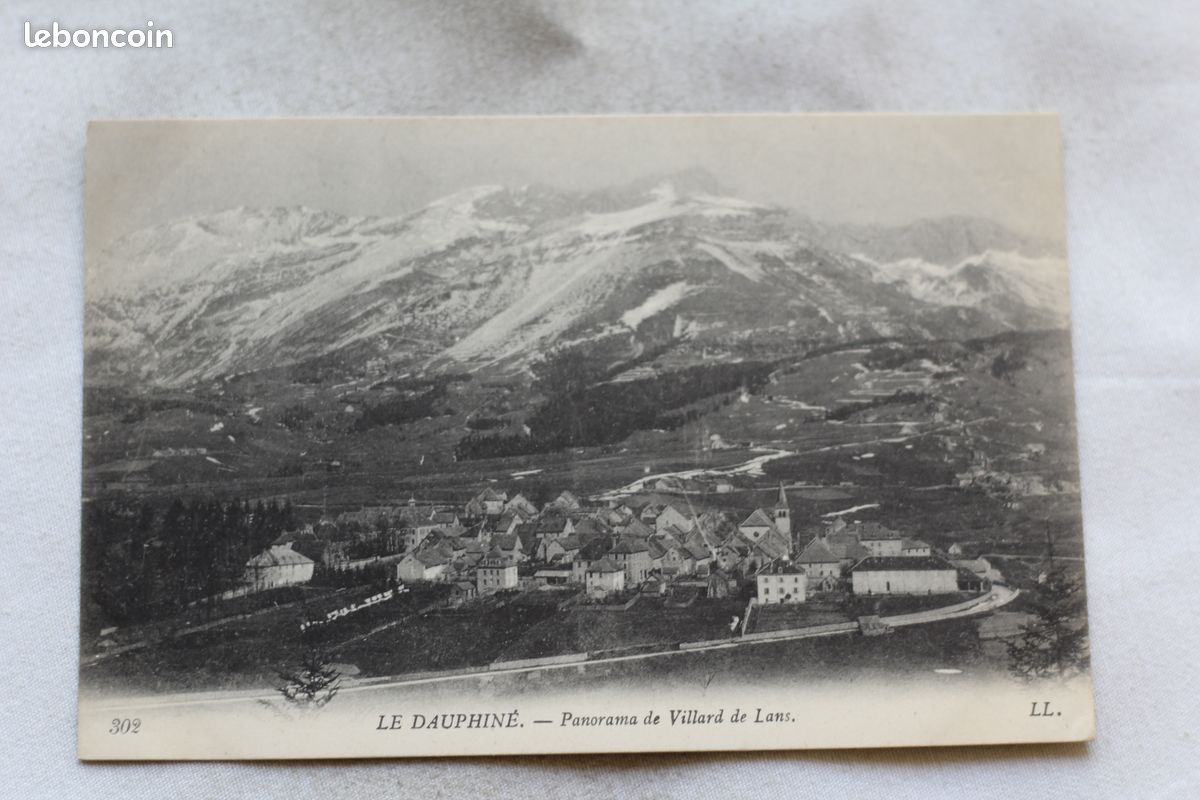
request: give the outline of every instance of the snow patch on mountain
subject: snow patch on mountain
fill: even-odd
[[[614,252],[609,248],[601,248],[563,260],[544,259],[526,266],[531,272],[521,283],[524,291],[514,293],[506,306],[445,352],[453,359],[469,359],[489,355],[495,360],[501,360],[544,340],[565,332],[599,295],[600,282],[595,279],[609,264]]]
[[[946,267],[914,257],[890,263],[878,263],[861,254],[855,257],[874,268],[876,282],[901,284],[915,299],[935,305],[977,307],[1006,296],[1032,308],[1064,316],[1070,312],[1067,288],[1068,273],[1065,260],[1052,256],[1032,257],[1014,253],[989,250]]]
[[[722,242],[718,244],[716,240],[708,240],[696,243],[696,248],[709,255],[734,272],[754,282],[763,282],[765,274],[761,266],[746,249],[731,242]]]
[[[769,209],[765,206],[728,196],[721,196],[704,193],[699,193],[691,196],[695,201],[712,207],[716,210],[726,210],[744,213]]]
[[[698,194],[680,195],[672,183],[664,182],[651,190],[649,202],[628,209],[606,213],[588,213],[572,230],[585,236],[602,237],[619,235],[636,228],[678,217],[693,215],[704,217],[746,216],[764,208],[735,198],[702,193]]]
[[[620,321],[631,329],[635,329],[645,320],[675,305],[690,293],[691,289],[686,281],[680,281],[669,285],[653,293],[641,305],[627,311],[621,316]]]
[[[514,368],[549,347],[616,335],[627,337],[647,320],[688,301],[675,323],[675,338],[697,338],[720,347],[760,329],[793,327],[796,336],[831,333],[843,338],[895,335],[953,335],[979,317],[991,330],[1039,326],[1066,317],[1066,269],[1062,259],[991,250],[944,267],[927,256],[878,263],[813,244],[812,232],[781,211],[725,196],[708,178],[690,180],[660,179],[590,194],[485,186],[459,191],[405,216],[357,218],[303,208],[235,209],[205,216],[192,216],[127,236],[90,262],[86,338],[90,375],[104,379],[129,376],[169,386],[294,363],[336,352],[404,365],[503,361]],[[974,316],[944,309],[970,306]]]
[[[589,213],[573,229],[578,233],[586,236],[605,237],[623,233],[631,229],[677,216],[685,212],[688,207],[677,203],[677,198],[674,188],[669,184],[663,184],[650,191],[654,199],[647,203],[629,209],[607,213]]]

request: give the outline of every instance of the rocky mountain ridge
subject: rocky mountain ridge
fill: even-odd
[[[332,359],[350,366],[372,361],[398,370],[521,370],[549,349],[592,342],[633,352],[649,344],[739,353],[751,343],[781,341],[838,342],[880,336],[952,338],[1020,329],[1063,327],[1066,322],[1066,267],[1060,253],[988,221],[961,217],[922,221],[897,229],[821,225],[782,208],[756,204],[731,196],[703,171],[691,170],[600,191],[568,192],[544,186],[469,188],[399,218],[355,218],[307,208],[242,208],[182,219],[126,236],[89,263],[89,297],[86,309],[86,375],[92,383],[142,382],[175,387],[312,359]]]

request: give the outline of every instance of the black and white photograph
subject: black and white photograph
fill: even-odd
[[[1053,116],[675,116],[92,123],[88,148],[79,739],[83,758],[273,757],[813,747],[1082,740],[1093,729],[1058,118]],[[196,719],[228,727],[204,738],[185,734]]]

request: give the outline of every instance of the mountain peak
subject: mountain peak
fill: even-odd
[[[697,195],[726,195],[731,193],[709,172],[697,165],[680,170],[648,176],[627,184],[626,189],[641,194],[668,190],[677,197],[682,198]]]

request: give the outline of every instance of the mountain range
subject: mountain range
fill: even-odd
[[[1065,260],[1060,248],[980,218],[946,217],[895,227],[823,224],[786,209],[735,198],[702,170],[690,170],[599,191],[572,192],[541,185],[471,187],[398,217],[353,217],[307,208],[242,208],[182,218],[125,236],[91,259],[84,321],[87,381],[178,387],[318,359],[354,370],[370,363],[392,371],[521,371],[550,349],[581,346],[628,355],[650,346],[677,354],[723,352],[735,358],[754,348],[851,341],[874,337],[963,338],[1015,330],[1065,327],[1068,313]]]

